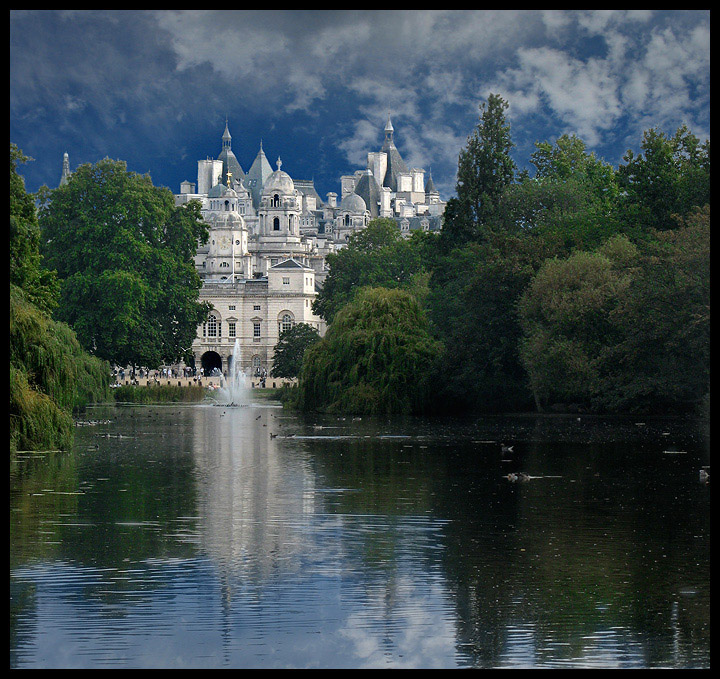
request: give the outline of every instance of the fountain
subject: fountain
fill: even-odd
[[[247,406],[249,402],[249,390],[246,384],[246,376],[240,365],[240,344],[239,339],[235,339],[231,363],[228,378],[223,380],[221,388],[217,390],[215,398],[228,407]]]

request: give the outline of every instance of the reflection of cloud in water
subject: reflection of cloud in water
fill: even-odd
[[[354,666],[360,669],[390,667],[400,669],[453,667],[458,659],[456,652],[456,628],[452,606],[441,583],[433,581],[417,585],[418,574],[408,573],[398,573],[394,587],[392,606],[388,609],[381,603],[369,601],[360,609],[350,613],[340,631],[341,636],[350,641],[354,658]]]

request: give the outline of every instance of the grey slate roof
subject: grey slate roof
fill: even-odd
[[[273,269],[307,269],[310,268],[304,265],[292,258],[289,258],[271,267]]]
[[[366,206],[370,213],[370,218],[376,218],[379,214],[379,204],[381,195],[381,191],[375,178],[369,170],[359,178],[354,192],[364,200]]]

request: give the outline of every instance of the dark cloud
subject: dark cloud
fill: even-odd
[[[31,191],[43,183],[57,185],[63,152],[68,151],[73,165],[107,156],[127,160],[131,169],[151,173],[154,181],[178,191],[180,181],[194,176],[197,160],[218,153],[226,115],[230,120],[234,149],[244,167],[252,162],[261,140],[272,161],[281,154],[284,168],[296,177],[315,178],[320,192],[337,191],[340,175],[362,167],[366,152],[378,148],[387,114],[392,115],[398,144],[409,163],[430,169],[445,198],[453,191],[457,155],[478,120],[478,104],[494,91],[507,98],[519,162],[525,161],[535,141],[574,131],[616,164],[632,138],[639,145],[642,130],[657,124],[671,131],[684,122],[700,136],[709,136],[709,13],[705,11],[317,11],[164,10],[160,11],[16,11],[11,11],[10,97],[11,139],[36,161],[24,169]]]

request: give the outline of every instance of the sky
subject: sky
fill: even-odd
[[[106,158],[125,160],[129,170],[150,175],[153,183],[179,193],[182,180],[197,181],[197,160],[219,156],[226,119],[232,136],[232,150],[247,173],[261,145],[274,169],[279,156],[292,179],[312,179],[322,199],[331,191],[340,194],[340,177],[366,168],[367,152],[381,150],[387,118],[392,120],[395,142],[408,167],[425,168],[445,200],[454,195],[458,156],[480,120],[480,106],[493,93],[507,100],[515,163],[533,173],[530,157],[536,142],[553,141],[563,134],[577,134],[597,156],[617,167],[628,149],[640,153],[643,131],[656,127],[671,136],[683,123],[703,141],[710,136],[710,10],[368,10],[364,11],[282,10],[10,10],[10,140],[34,160],[20,167],[28,191],[59,184],[64,151],[68,153],[71,169]]]

